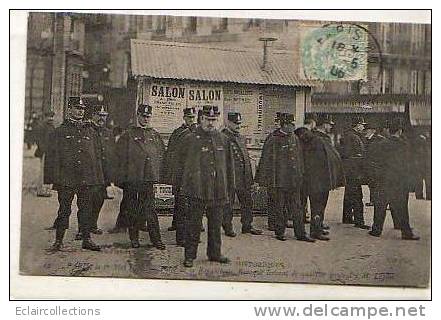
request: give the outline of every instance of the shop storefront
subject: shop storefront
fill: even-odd
[[[305,109],[309,108],[311,85],[307,80],[302,80],[295,75],[296,68],[293,64],[289,54],[272,54],[271,70],[263,70],[261,66],[261,52],[230,49],[211,48],[179,43],[169,43],[150,41],[132,40],[131,47],[132,68],[131,73],[135,105],[142,102],[150,104],[153,108],[153,127],[166,137],[182,123],[182,110],[190,106],[199,109],[204,105],[217,105],[221,111],[222,120],[229,111],[241,112],[243,119],[242,132],[246,138],[248,146],[260,146],[265,137],[274,129],[274,119],[276,112],[290,112],[295,114],[298,126],[303,123]]]
[[[311,83],[298,77],[298,66],[294,65],[292,56],[288,53],[274,52],[265,60],[269,63],[262,68],[262,52],[239,49],[230,49],[212,48],[190,44],[161,42],[138,40],[131,40],[131,76],[128,83],[131,94],[131,114],[134,119],[136,104],[147,103],[153,107],[152,123],[154,128],[160,132],[166,140],[175,128],[182,124],[182,110],[190,106],[199,109],[204,105],[215,105],[219,107],[222,119],[218,125],[223,126],[227,113],[231,111],[240,112],[243,118],[242,133],[246,138],[254,171],[258,163],[263,142],[268,134],[274,130],[274,119],[277,111],[294,113],[298,127],[303,124],[305,110],[310,109]],[[253,194],[256,210],[261,211],[266,203],[263,193]],[[166,204],[167,197],[163,195]],[[160,186],[165,190],[166,186]]]

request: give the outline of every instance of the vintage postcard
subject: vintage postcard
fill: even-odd
[[[181,16],[161,13],[36,11],[27,13],[24,100],[24,128],[19,267],[20,276],[80,277],[320,284],[427,288],[431,280],[431,205],[432,195],[431,148],[432,38],[430,21],[426,23],[283,19],[279,18],[229,17],[229,10],[221,17],[198,14]]]

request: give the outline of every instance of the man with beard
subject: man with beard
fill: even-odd
[[[327,115],[320,115],[317,120],[315,129],[312,131],[306,128],[302,128],[296,132],[299,136],[302,146],[304,157],[305,168],[304,181],[304,190],[305,198],[310,198],[311,216],[310,234],[311,238],[319,240],[330,240],[325,236],[329,233],[324,230],[323,224],[325,211],[329,195],[329,191],[344,186],[345,181],[342,163],[339,155],[333,146],[329,134],[332,128],[333,122]]]
[[[185,148],[181,148],[179,174],[182,178],[181,190],[182,196],[186,197],[189,207],[186,215],[185,232],[185,254],[184,267],[193,267],[193,261],[196,259],[201,230],[203,213],[207,215],[208,223],[208,234],[207,255],[210,261],[222,263],[230,263],[229,259],[221,254],[221,229],[224,211],[229,204],[229,189],[232,182],[233,164],[231,153],[227,139],[218,129],[218,124],[220,112],[217,106],[205,105],[202,110],[201,124],[194,133],[189,134],[181,141]]]
[[[280,123],[281,127],[270,135],[263,146],[262,155],[257,169],[255,181],[261,186],[267,187],[273,193],[276,219],[276,228],[275,232],[277,240],[286,241],[285,233],[286,225],[289,216],[293,217],[294,232],[297,240],[311,242],[316,241],[307,236],[304,224],[302,206],[300,195],[303,179],[304,169],[303,156],[299,139],[294,133],[295,126],[293,114],[287,113],[280,113]]]
[[[362,117],[355,117],[351,121],[352,125],[351,129],[347,130],[344,134],[341,141],[341,156],[345,170],[346,182],[344,197],[342,222],[345,224],[350,224],[354,223],[354,226],[363,229],[369,229],[369,226],[365,225],[364,218],[364,211],[362,189],[361,185],[363,173],[363,163],[365,155],[365,146],[359,135],[363,131],[366,124]]]
[[[389,128],[390,137],[379,142],[377,147],[379,152],[386,157],[381,162],[376,163],[377,190],[374,202],[374,221],[372,229],[369,233],[371,236],[380,237],[382,232],[385,218],[387,205],[389,204],[401,230],[403,240],[419,240],[419,237],[414,234],[409,223],[409,209],[408,207],[409,193],[412,187],[411,159],[409,145],[402,137],[404,126],[400,118],[396,118],[390,123]]]
[[[173,215],[172,226],[168,228],[168,231],[176,231],[176,241],[178,246],[184,246],[184,234],[185,214],[186,206],[185,199],[180,195],[181,177],[177,175],[177,169],[179,161],[181,161],[178,156],[180,148],[185,148],[186,146],[182,144],[182,139],[188,134],[195,131],[196,127],[196,118],[197,114],[195,108],[185,108],[183,111],[183,118],[184,122],[181,126],[174,130],[170,137],[162,166],[161,178],[162,182],[173,186],[173,193],[175,198],[175,202]]]
[[[223,221],[223,227],[227,236],[231,237],[235,237],[236,235],[233,228],[233,205],[237,194],[237,196],[241,206],[241,215],[242,233],[247,234],[258,235],[262,234],[262,231],[253,227],[252,224],[253,219],[252,212],[252,190],[253,178],[250,158],[245,143],[244,139],[240,134],[240,126],[242,122],[241,114],[237,112],[229,112],[228,115],[226,128],[222,131],[228,138],[233,155],[234,165],[234,184],[230,188],[230,205],[225,213]]]
[[[128,128],[122,135],[118,141],[116,146],[117,162],[117,185],[122,188],[127,202],[127,217],[126,221],[129,232],[129,236],[132,248],[140,248],[139,231],[143,229],[147,220],[147,229],[152,243],[157,249],[164,250],[165,246],[161,240],[160,230],[158,218],[155,208],[154,184],[159,182],[160,167],[165,150],[165,146],[159,134],[151,126],[152,107],[145,104],[140,104],[137,109],[137,124]]]
[[[95,131],[83,123],[84,111],[84,105],[80,97],[70,97],[68,103],[68,117],[60,127],[56,128],[53,135],[50,139],[47,160],[45,164],[45,183],[51,184],[58,193],[59,210],[57,218],[54,223],[56,230],[56,238],[52,248],[55,252],[61,249],[65,232],[69,227],[69,220],[71,212],[71,207],[74,196],[77,195],[77,199],[79,227],[82,235],[82,248],[88,250],[99,251],[100,247],[91,241],[90,234],[92,215],[92,201],[104,183],[103,172],[97,149],[98,138]]]
[[[37,193],[37,197],[51,197],[50,191],[44,183],[44,165],[47,152],[50,142],[51,144],[50,138],[53,133],[55,129],[53,121],[55,113],[52,111],[48,111],[45,115],[45,121],[42,121],[40,125],[35,129],[36,140],[37,148],[34,155],[40,159],[40,169],[38,182]]]

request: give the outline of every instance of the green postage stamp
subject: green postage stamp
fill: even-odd
[[[368,32],[366,28],[359,25],[348,23],[333,23],[317,27],[307,31],[304,36],[301,48],[301,52],[303,71],[307,79],[324,81],[335,80],[351,80],[355,81],[367,79],[368,36]]]

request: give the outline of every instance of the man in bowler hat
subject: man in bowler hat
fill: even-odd
[[[403,122],[399,117],[390,122],[389,129],[390,137],[379,142],[378,148],[385,157],[383,161],[376,163],[377,191],[374,200],[374,221],[372,229],[369,233],[371,236],[380,237],[382,232],[385,218],[387,205],[389,204],[401,231],[402,240],[419,240],[419,237],[414,234],[409,222],[409,210],[408,206],[409,194],[412,188],[412,173],[411,156],[408,143],[402,138],[404,127]]]

